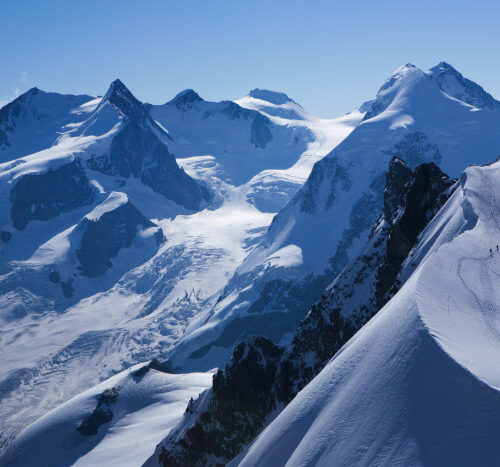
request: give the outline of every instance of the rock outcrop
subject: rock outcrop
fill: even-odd
[[[236,347],[230,362],[214,376],[213,387],[190,404],[182,421],[157,448],[156,455],[162,465],[222,465],[236,456],[295,396],[304,386],[316,376],[331,358],[394,294],[400,286],[398,275],[423,229],[452,193],[453,182],[433,163],[423,164],[413,171],[400,159],[392,158],[386,177],[386,189],[384,193],[384,209],[370,236],[368,243],[362,253],[346,267],[311,310],[298,328],[290,345],[280,347],[264,337],[250,337]]]
[[[56,217],[60,214],[91,204],[94,199],[94,190],[79,160],[75,158],[72,162],[62,165],[56,169],[51,169],[43,173],[26,174],[19,179],[11,190],[11,217],[14,227],[19,230],[23,230],[29,222],[36,220],[48,220]]]

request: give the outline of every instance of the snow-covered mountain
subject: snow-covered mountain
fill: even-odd
[[[500,234],[499,207],[500,163],[470,168],[461,177],[459,186],[447,204],[424,231],[414,253],[420,264],[399,292],[343,349],[262,433],[240,458],[235,461],[235,465],[329,465],[333,458],[338,465],[497,465],[500,451],[495,440],[500,434],[497,421],[500,414],[500,372],[496,361],[500,351],[500,322],[498,288],[500,258],[497,247]]]
[[[217,103],[205,102],[192,91],[184,92],[165,105],[156,106],[140,103],[118,79],[101,99],[88,96],[63,96],[34,89],[2,109],[2,129],[9,140],[0,150],[4,163],[0,165],[0,347],[5,363],[0,371],[0,418],[7,423],[1,438],[8,439],[40,415],[113,374],[152,357],[163,358],[202,309],[212,306],[227,280],[265,231],[274,216],[306,179],[314,162],[342,140],[362,118],[360,111],[337,120],[274,120],[266,114],[228,101]]]
[[[70,131],[76,126],[88,118],[90,114],[94,111],[97,100],[87,95],[63,95],[56,93],[49,93],[42,91],[35,87],[0,109],[0,163],[28,155],[42,150],[52,146],[63,133]]]
[[[114,465],[141,465],[151,456],[151,448],[165,436],[183,412],[190,399],[196,396],[211,384],[212,373],[170,374],[157,362],[153,361],[148,364],[137,364],[73,398],[42,417],[25,430],[8,448],[0,460],[3,466],[31,466],[35,465],[52,466],[74,465],[81,466]]]
[[[495,253],[497,241],[487,223],[496,222],[494,185],[498,166],[469,168],[458,186],[443,174],[458,177],[467,166],[493,160],[500,153],[500,102],[444,62],[426,72],[409,65],[399,68],[380,89],[375,99],[340,119],[317,119],[283,93],[258,89],[236,101],[208,102],[189,89],[162,105],[141,104],[118,79],[103,97],[63,96],[34,89],[0,110],[0,348],[5,361],[0,370],[0,447],[22,433],[6,454],[16,457],[51,442],[57,447],[50,462],[66,464],[78,459],[93,464],[114,455],[142,430],[151,434],[135,452],[137,462],[224,462],[234,457],[268,424],[275,451],[262,436],[237,459],[252,463],[291,459],[291,452],[279,449],[281,438],[286,446],[300,429],[327,407],[327,426],[333,426],[345,415],[340,402],[359,387],[360,408],[366,396],[386,412],[391,408],[370,387],[368,376],[384,391],[391,377],[400,383],[386,392],[399,402],[420,376],[433,379],[442,369],[474,391],[479,380],[478,411],[495,410],[496,370],[482,359],[497,352],[498,338],[485,330],[495,328],[494,293],[492,269],[480,269],[491,260],[470,254],[457,266],[462,285],[460,301],[433,315],[432,306],[444,306],[443,290],[453,290],[457,282],[442,274],[443,288],[431,266],[442,251],[473,232],[474,249],[487,238]],[[414,436],[425,423],[410,411],[404,426],[405,406],[393,404],[402,425],[390,425],[380,441],[411,462],[424,463]],[[330,459],[328,439],[317,435],[326,426],[318,423],[314,458],[301,448],[296,451],[298,463]],[[165,385],[177,382],[183,396],[167,418],[154,415],[159,400],[172,400]],[[210,374],[172,375],[165,371],[206,371],[219,366],[211,387],[182,411],[180,406],[210,384]],[[357,334],[329,364],[329,360],[387,301],[382,313]],[[399,450],[387,435],[398,432],[410,450]],[[480,308],[485,325],[472,327],[474,302]],[[367,446],[374,427],[368,421],[358,444]],[[438,362],[436,367],[412,366],[422,355]],[[419,238],[420,232],[455,189],[452,197]],[[464,459],[477,448],[478,438],[463,447]],[[446,324],[453,307],[462,309],[455,324]],[[491,423],[458,411],[468,423]],[[158,358],[143,371],[138,363]],[[384,365],[396,369],[389,375],[381,375]],[[417,420],[417,429],[398,430]],[[443,378],[440,383],[443,395],[450,383]],[[416,399],[415,412],[422,411],[422,399]],[[460,440],[450,428],[450,444]],[[420,385],[423,395],[438,394]],[[402,342],[405,332],[411,334],[408,346]],[[475,266],[483,279],[475,282]],[[487,204],[491,217],[483,222]]]
[[[373,227],[369,239],[359,256],[342,271],[298,327],[290,345],[282,347],[263,337],[250,337],[237,346],[228,365],[218,372],[211,389],[191,405],[179,424],[160,445],[151,463],[158,460],[164,465],[209,465],[229,462],[294,398],[296,394],[320,372],[332,357],[397,291],[407,277],[404,265],[408,262],[415,269],[417,259],[410,254],[424,228],[449,197],[456,185],[433,164],[423,164],[413,171],[400,159],[393,157],[386,175],[384,198],[384,208],[380,217]]]
[[[327,156],[317,162],[305,184],[275,218],[266,234],[238,268],[212,309],[208,310],[197,326],[191,326],[172,352],[171,361],[174,367],[201,370],[223,365],[232,353],[235,345],[248,335],[263,335],[277,342],[287,342],[307,311],[350,260],[357,256],[382,208],[385,170],[392,156],[401,157],[412,169],[421,163],[433,162],[452,177],[456,177],[470,164],[479,164],[493,160],[500,152],[500,113],[497,109],[498,103],[479,86],[464,78],[449,65],[442,63],[426,73],[410,64],[398,69],[381,87],[375,100],[364,106],[366,113],[361,124]],[[243,100],[256,109],[262,95],[257,92],[257,98],[250,96]],[[292,102],[287,101],[289,107],[297,108]],[[273,106],[263,105],[265,111]]]

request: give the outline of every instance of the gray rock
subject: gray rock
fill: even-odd
[[[75,232],[83,232],[76,253],[82,274],[88,277],[95,277],[102,274],[112,266],[111,259],[116,256],[121,249],[130,247],[136,236],[138,228],[144,229],[157,226],[143,215],[131,202],[128,201],[115,209],[105,213],[97,219],[84,218],[77,227]],[[157,244],[164,239],[163,231],[159,228],[155,235]]]
[[[94,199],[94,191],[78,159],[71,162],[63,165],[56,169],[39,174],[28,174],[21,177],[11,190],[11,217],[14,227],[22,231],[31,220],[48,220],[56,217],[62,213],[70,211],[92,203]]]

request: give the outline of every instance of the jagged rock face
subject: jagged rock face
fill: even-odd
[[[143,214],[129,201],[114,210],[107,212],[97,219],[85,218],[75,230],[83,232],[76,254],[80,263],[82,274],[88,277],[95,277],[102,274],[112,266],[111,259],[116,256],[121,249],[130,247],[137,234],[139,228],[145,229],[157,226],[142,215]],[[157,242],[161,243],[163,239],[162,229],[158,229],[156,236]]]
[[[386,185],[383,214],[373,229],[365,249],[337,278],[321,299],[313,307],[298,329],[292,343],[291,360],[295,362],[303,362],[296,366],[296,374],[301,375],[297,381],[295,390],[299,390],[317,374],[334,354],[351,337],[395,294],[400,287],[398,276],[404,262],[417,242],[418,236],[432,218],[444,204],[451,194],[453,183],[437,166],[431,163],[419,166],[415,171],[411,172],[404,162],[396,158],[392,158],[386,177]]]
[[[140,179],[144,184],[178,204],[192,210],[197,210],[203,200],[208,200],[210,196],[207,189],[196,182],[179,167],[174,157],[169,151],[166,145],[160,141],[151,128],[150,122],[146,119],[134,117],[127,122],[125,127],[113,138],[110,149],[109,154],[91,158],[88,162],[89,168],[102,172],[108,175],[119,175],[125,178],[134,177]]]
[[[190,466],[223,465],[231,458],[237,455],[243,446],[258,433],[262,425],[262,421],[276,406],[275,399],[269,397],[276,380],[279,362],[284,349],[263,337],[252,337],[237,346],[230,362],[223,371],[219,370],[214,376],[212,390],[203,394],[197,401],[191,401],[186,411],[186,415],[193,418],[194,422],[181,437],[178,444],[170,442],[160,448],[160,464],[167,466]],[[178,434],[171,434],[174,439]]]
[[[147,118],[148,114],[146,107],[138,100],[133,95],[119,79],[117,79],[111,83],[110,89],[105,97],[109,100],[110,103],[124,115],[131,118],[133,117],[137,118],[142,117]]]
[[[11,217],[14,227],[22,231],[31,220],[49,220],[63,213],[91,204],[94,199],[94,191],[79,161],[76,159],[71,162],[63,165],[56,169],[40,174],[28,174],[21,177],[11,190]]]
[[[500,102],[496,100],[479,85],[472,81],[466,78],[449,64],[445,62],[441,62],[430,70],[431,75],[437,80],[440,87],[444,92],[451,96],[478,108],[488,108],[492,110],[500,111]]]
[[[266,345],[273,350],[262,357],[258,341],[253,337],[238,346],[225,370],[218,373],[212,389],[188,408],[190,428],[197,437],[182,434],[182,421],[177,433],[166,438],[157,452],[164,465],[181,465],[195,460],[195,465],[212,465],[229,461],[254,438],[273,416],[294,398],[297,393],[315,377],[333,356],[391,297],[399,287],[398,274],[421,232],[451,194],[453,182],[433,164],[424,164],[413,171],[400,159],[392,158],[386,177],[386,189],[384,193],[384,209],[372,232],[365,248],[359,256],[345,268],[300,324],[290,345],[286,347]],[[241,379],[241,355],[245,355],[247,363],[260,361],[259,371]],[[220,422],[220,414],[233,417],[234,424]],[[264,382],[254,389],[251,382],[256,378]],[[217,395],[224,394],[224,399]]]
[[[391,289],[393,283],[397,287],[396,280],[402,264],[416,243],[419,234],[445,202],[449,196],[448,190],[452,183],[435,164],[422,164],[415,170],[406,195],[406,207],[395,223],[392,218],[386,217],[392,226],[386,246],[385,261],[379,268],[377,272],[377,283],[376,287],[377,307],[381,308],[395,292],[395,288]]]
[[[389,220],[392,216],[403,203],[406,192],[406,185],[410,180],[412,175],[412,171],[404,161],[397,157],[393,157],[389,164],[389,169],[386,175],[386,185],[384,193],[384,217]]]

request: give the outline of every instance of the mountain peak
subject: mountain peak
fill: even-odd
[[[144,105],[138,100],[135,97],[123,83],[121,80],[117,79],[111,83],[109,88],[102,100],[103,103],[107,101],[111,103],[119,112],[128,117],[132,117],[140,115],[144,115],[145,112]]]
[[[29,95],[37,95],[37,94],[42,91],[40,89],[36,87],[32,87],[24,94]]]
[[[279,92],[263,89],[256,88],[250,91],[249,96],[258,99],[263,100],[276,105],[280,105],[284,104],[288,102],[295,102],[287,96],[287,94]]]
[[[435,66],[429,69],[428,74],[435,79],[443,92],[452,97],[480,109],[485,108],[492,110],[500,111],[500,102],[495,99],[478,84],[466,78],[451,65],[444,61],[442,61]]]
[[[430,70],[440,69],[447,70],[452,70],[456,71],[453,66],[448,63],[444,61],[440,61],[436,66],[431,68]]]
[[[196,102],[203,102],[203,99],[192,89],[185,89],[177,94],[172,100],[167,103],[173,105],[174,105],[178,108],[188,106]]]
[[[367,110],[363,120],[368,120],[382,113],[391,103],[397,94],[404,89],[408,89],[413,87],[424,79],[429,79],[424,72],[412,64],[411,63],[407,63],[394,71],[386,80],[379,90],[375,100],[371,101],[371,104]],[[367,109],[368,105],[364,105],[363,109]]]

